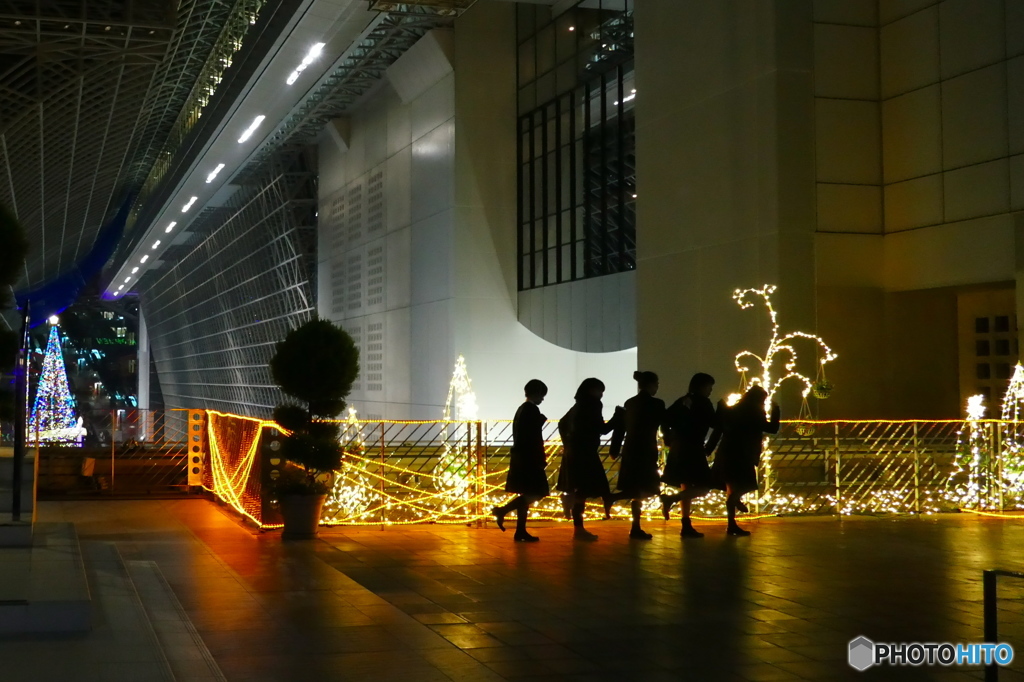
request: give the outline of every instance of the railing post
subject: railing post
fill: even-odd
[[[116,433],[117,427],[117,409],[111,411],[111,466],[110,489],[111,494],[114,494],[115,472]]]
[[[841,515],[842,504],[841,481],[841,462],[839,442],[839,427],[838,423],[833,423],[834,435],[834,443],[835,467],[836,513]]]
[[[920,492],[920,458],[918,434],[918,422],[913,423],[913,447],[914,487],[914,508],[916,513],[921,513]]]
[[[385,502],[384,484],[385,466],[385,424],[381,420],[380,425],[379,469],[378,474],[379,507],[380,523],[380,528],[383,532],[385,525],[385,521],[384,516],[386,507]]]
[[[483,502],[482,497],[485,486],[485,455],[483,443],[483,426],[481,421],[476,421],[476,460],[475,464],[476,470],[475,513],[477,517],[477,527],[484,527],[485,521],[483,514]]]
[[[995,439],[993,453],[995,461],[995,486],[997,498],[997,510],[1004,510],[1004,505],[1002,467],[1002,453],[1003,433],[1004,423],[1001,421],[995,423],[994,435]]]
[[[30,363],[28,340],[30,302],[26,301],[23,312],[19,340],[19,352],[17,358],[15,372],[15,418],[12,469],[12,521],[17,522],[21,521],[23,463],[29,435],[27,427],[28,411],[28,398]],[[37,452],[36,461],[39,457]]]
[[[472,440],[473,430],[473,423],[467,420],[465,423],[467,431],[466,436],[466,470],[467,478],[475,469],[475,457]],[[471,511],[470,503],[472,500],[472,496],[475,488],[467,483],[465,493],[467,497],[465,501],[464,507],[466,514]]]
[[[994,644],[998,642],[998,614],[996,604],[997,573],[993,570],[984,570],[983,575],[983,598],[984,620],[984,642]],[[984,682],[998,682],[998,666],[993,659],[985,668]]]

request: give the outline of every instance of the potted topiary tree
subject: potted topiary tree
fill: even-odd
[[[325,421],[338,416],[346,406],[345,400],[359,371],[358,351],[351,337],[341,328],[327,320],[313,319],[293,330],[278,344],[270,365],[272,377],[285,394],[295,399],[299,403],[283,403],[275,408],[274,417],[279,425],[290,432],[282,441],[282,455],[289,463],[278,480],[275,487],[284,523],[283,537],[287,539],[315,537],[322,507],[326,498],[331,475],[341,467],[342,449],[339,439],[341,426],[338,422]]]

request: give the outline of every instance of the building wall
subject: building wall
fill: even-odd
[[[748,1],[704,3],[646,0],[636,5],[637,157],[638,218],[637,325],[640,364],[660,372],[667,393],[683,392],[694,371],[706,371],[717,377],[721,394],[733,391],[739,382],[732,357],[741,350],[766,348],[771,326],[763,309],[741,311],[732,300],[733,289],[775,284],[780,287],[776,300],[785,330],[814,328],[814,284],[815,176],[812,3],[799,1]],[[799,404],[796,391],[782,397],[791,414]]]
[[[1021,159],[1024,143],[1024,21],[1019,2],[999,0],[837,2],[818,0],[815,4],[815,73],[817,210],[817,305],[819,326],[842,354],[834,367],[837,390],[820,412],[832,416],[877,416],[881,405],[886,416],[957,416],[966,387],[964,350],[971,342],[964,337],[956,312],[958,297],[969,291],[1002,291],[1018,272],[1017,237],[1024,174]],[[914,299],[930,311],[926,316],[903,304]],[[855,330],[848,329],[850,318],[871,321]],[[873,312],[863,308],[865,299],[880,302]]]
[[[549,414],[561,416],[581,379],[596,374],[608,383],[607,403],[620,403],[636,391],[630,375],[636,366],[635,349],[611,353],[580,353],[556,346],[531,332],[517,320],[516,246],[515,4],[480,3],[459,18],[452,35],[429,35],[393,66],[387,82],[346,121],[337,123],[320,141],[319,314],[342,324],[362,348],[362,372],[350,399],[363,416],[422,419],[440,418],[456,356],[464,355],[483,418],[510,418],[522,398],[522,385],[535,376],[549,384]]]

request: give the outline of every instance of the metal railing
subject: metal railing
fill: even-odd
[[[44,497],[177,495],[190,493],[188,478],[188,440],[184,411],[117,410],[113,411],[87,411],[82,414],[84,432],[80,441],[70,445],[40,443],[37,449],[30,436],[29,450],[38,452],[38,491]]]
[[[1001,570],[984,570],[983,575],[983,594],[984,642],[988,644],[998,644],[997,578],[1000,576],[1024,579],[1024,573],[1020,572]],[[998,682],[999,676],[999,666],[994,660],[985,665],[984,682]]]
[[[889,513],[928,513],[966,509],[996,511],[1024,508],[1019,488],[1024,477],[1024,458],[1018,445],[1019,423],[998,421],[788,421],[767,441],[766,456],[759,470],[761,489],[747,497],[754,515]],[[491,506],[507,499],[504,486],[512,437],[510,421],[449,422],[362,421],[345,423],[342,443],[346,452],[343,469],[335,476],[323,518],[324,524],[387,525],[410,523],[474,523],[488,519]],[[530,509],[534,518],[561,519],[566,513],[555,489],[562,450],[555,421],[544,425],[548,456],[547,473],[553,494]],[[724,495],[716,491],[694,502],[694,515],[706,518],[724,516]],[[265,480],[252,482],[246,494],[274,502]],[[614,490],[619,464],[607,456],[607,438],[602,448],[605,469]],[[654,497],[646,502],[645,512],[652,518],[660,514],[660,502]],[[593,517],[604,513],[596,500],[587,512]],[[626,505],[616,508],[614,516],[627,516]],[[269,470],[270,465],[254,465],[252,471]],[[222,444],[221,451],[230,454],[231,444]],[[261,524],[258,511],[251,514]]]

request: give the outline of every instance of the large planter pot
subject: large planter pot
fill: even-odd
[[[282,538],[286,540],[299,539],[311,539],[316,537],[322,509],[327,497],[327,494],[313,495],[287,495],[280,498],[279,502],[284,524]]]

